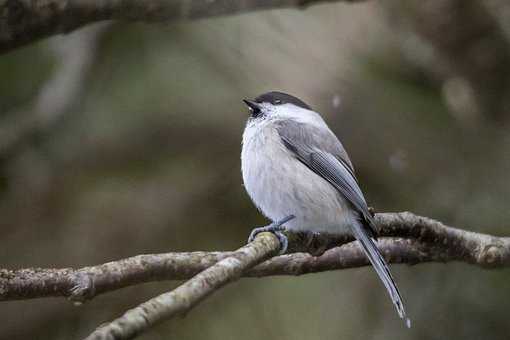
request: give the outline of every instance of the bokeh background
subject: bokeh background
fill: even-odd
[[[240,99],[277,89],[299,96],[322,114],[350,153],[369,204],[379,211],[409,210],[462,228],[499,235],[510,235],[510,129],[510,5],[503,0],[385,1],[354,4],[328,3],[304,9],[271,10],[189,22],[162,24],[105,23],[86,27],[71,34],[48,39],[0,56],[0,262],[2,267],[78,267],[145,253],[200,250],[231,250],[242,245],[252,227],[266,223],[244,192],[240,172],[240,139],[248,113]],[[490,271],[460,263],[392,266],[414,326],[406,330],[371,267],[288,278],[245,279],[223,289],[184,317],[159,325],[139,339],[507,339],[510,332],[510,271]],[[118,290],[78,307],[61,298],[5,302],[0,303],[0,339],[79,339],[127,309],[176,286],[178,282],[159,282]]]

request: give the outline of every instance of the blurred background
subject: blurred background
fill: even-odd
[[[82,267],[144,253],[201,250],[232,250],[242,245],[251,229],[266,222],[253,206],[243,188],[240,172],[240,139],[248,113],[241,100],[275,89],[294,94],[322,113],[349,152],[370,205],[381,211],[411,211],[466,229],[498,235],[510,235],[510,183],[510,4],[504,0],[387,1],[354,4],[328,3],[304,9],[271,10],[189,22],[165,24],[101,23],[69,34],[48,39],[0,56],[0,262],[2,267]],[[414,327],[406,330],[371,267],[303,276],[242,280],[225,288],[182,318],[161,324],[139,339],[507,339],[510,332],[510,271],[490,271],[460,263],[392,266]],[[78,339],[132,307],[175,286],[179,282],[159,282],[118,290],[77,307],[62,298],[4,302],[0,303],[0,339]]]

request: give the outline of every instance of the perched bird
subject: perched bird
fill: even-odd
[[[288,230],[351,235],[356,238],[386,288],[399,315],[410,328],[410,321],[406,316],[401,296],[387,265],[376,244],[376,233],[375,222],[356,179],[353,166],[343,146],[318,113],[298,98],[282,92],[269,92],[259,96],[253,100],[244,100],[251,113],[244,130],[241,158],[244,185],[253,202],[273,223],[265,227],[254,229],[250,236],[250,242],[258,232],[267,231],[275,232],[280,241],[283,254],[287,249],[287,239],[281,231]]]

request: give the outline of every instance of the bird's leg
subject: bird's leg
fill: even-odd
[[[286,236],[282,232],[286,230],[285,226],[282,225],[296,217],[293,215],[289,215],[282,219],[274,222],[266,226],[253,229],[248,239],[248,243],[252,242],[256,236],[258,234],[262,232],[270,232],[274,234],[278,239],[280,243],[280,249],[279,256],[285,253],[287,249],[288,245],[288,240]]]

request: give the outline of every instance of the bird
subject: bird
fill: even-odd
[[[406,314],[402,298],[386,262],[377,246],[377,231],[374,217],[370,211],[357,180],[352,162],[342,144],[319,114],[303,101],[287,93],[272,90],[253,99],[243,99],[250,112],[242,137],[241,168],[244,187],[255,205],[272,223],[264,227],[256,228],[252,231],[248,240],[250,243],[258,233],[265,231],[273,232],[280,241],[280,254],[285,253],[288,243],[283,231],[325,233],[354,236],[384,285],[400,317],[410,328],[410,320]]]

